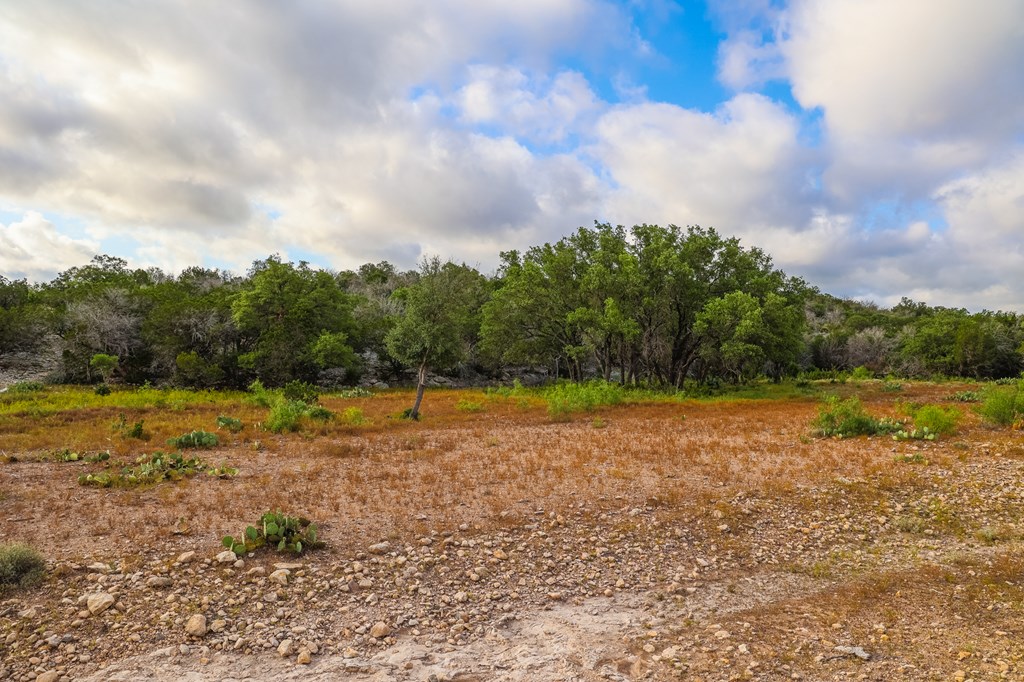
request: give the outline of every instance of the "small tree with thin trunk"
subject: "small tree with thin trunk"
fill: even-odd
[[[392,297],[402,306],[403,312],[394,327],[387,333],[386,344],[389,352],[401,362],[417,367],[417,391],[414,405],[409,413],[410,418],[418,420],[428,369],[452,367],[466,358],[479,330],[479,316],[481,307],[487,296],[486,279],[473,268],[433,257],[422,262],[419,280],[414,284],[396,291]]]

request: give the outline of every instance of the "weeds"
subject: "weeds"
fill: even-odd
[[[600,381],[580,383],[559,383],[547,389],[543,395],[547,402],[549,416],[555,420],[567,420],[573,413],[593,411],[596,407],[617,405],[624,401],[624,389],[617,384]]]
[[[362,409],[354,407],[351,407],[344,410],[341,415],[341,421],[346,424],[356,426],[364,424],[368,421],[365,416]]]
[[[118,418],[113,421],[111,425],[111,430],[115,433],[119,434],[123,439],[134,439],[148,441],[150,437],[149,433],[144,430],[144,420],[141,419],[129,425],[125,414],[121,413]]]
[[[982,394],[976,391],[958,391],[949,397],[949,400],[956,402],[967,402],[972,403],[982,401]]]
[[[482,412],[484,409],[483,405],[479,402],[473,401],[466,399],[460,399],[456,405],[456,410],[461,412],[474,413]]]

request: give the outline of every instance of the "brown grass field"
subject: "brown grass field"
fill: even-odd
[[[297,434],[277,435],[259,429],[268,411],[239,401],[140,409],[98,408],[0,414],[0,539],[30,543],[48,558],[52,570],[42,586],[0,597],[0,649],[12,680],[53,663],[71,680],[96,668],[58,651],[30,666],[31,649],[3,639],[28,627],[14,612],[32,603],[54,613],[40,628],[58,633],[76,609],[59,607],[75,568],[99,561],[133,567],[195,549],[202,557],[217,554],[223,534],[238,533],[267,509],[279,509],[317,521],[328,547],[310,552],[305,561],[326,565],[350,560],[384,539],[399,547],[457,532],[480,540],[516,536],[541,520],[557,540],[552,560],[581,555],[594,566],[585,582],[565,587],[566,599],[599,597],[608,586],[651,598],[656,635],[641,627],[625,643],[638,662],[623,675],[659,679],[876,679],[881,680],[1024,679],[1024,559],[1021,549],[1024,448],[1021,432],[986,426],[965,404],[958,433],[935,441],[896,441],[889,437],[815,438],[809,434],[820,396],[775,399],[657,402],[604,408],[553,422],[540,399],[490,397],[476,390],[428,391],[420,423],[393,418],[411,403],[411,391],[387,391],[369,398],[324,397],[323,404],[338,413],[358,407],[367,420],[361,425],[307,423]],[[56,461],[53,451],[110,452],[113,460],[127,461],[166,447],[166,439],[194,429],[214,430],[218,414],[231,414],[247,424],[237,436],[220,430],[221,446],[197,452],[207,463],[237,466],[239,475],[227,481],[204,475],[145,488],[102,489],[79,486],[78,475],[99,470],[102,464]],[[962,385],[911,383],[898,393],[887,393],[875,382],[828,388],[860,396],[872,415],[898,415],[898,400],[950,405],[949,396]],[[142,419],[150,440],[123,438],[110,428],[122,413],[129,423]],[[596,561],[595,546],[639,548],[618,567]],[[836,652],[839,644],[863,647],[871,660]],[[459,409],[460,401],[479,402],[479,412]],[[679,655],[660,655],[671,643]]]

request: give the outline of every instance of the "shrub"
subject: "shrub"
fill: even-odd
[[[858,366],[851,372],[850,377],[852,380],[859,381],[869,380],[874,378],[874,374],[871,370],[864,366]]]
[[[902,391],[903,387],[902,383],[896,381],[890,380],[886,380],[882,386],[882,390],[886,392],[898,392]]]
[[[953,394],[949,399],[956,402],[979,402],[982,397],[980,393],[975,391],[960,391]]]
[[[299,380],[293,380],[285,385],[282,390],[282,394],[285,399],[291,401],[301,401],[310,404],[316,403],[319,399],[320,391],[316,386]]]
[[[360,425],[365,423],[366,419],[362,409],[354,407],[351,407],[344,410],[341,418],[344,423],[351,425]]]
[[[222,545],[240,555],[252,551],[264,546],[271,546],[282,552],[289,551],[298,554],[307,549],[311,549],[322,545],[317,536],[317,527],[305,518],[288,516],[278,511],[267,512],[262,515],[255,526],[248,526],[241,537],[225,536],[222,540]]]
[[[915,430],[924,430],[940,436],[947,436],[955,433],[962,415],[958,409],[952,407],[946,408],[935,405],[924,405],[910,415],[914,419]]]
[[[167,440],[167,444],[178,449],[201,448],[210,448],[219,445],[219,438],[213,433],[200,430],[195,430],[177,437],[173,437]]]
[[[816,434],[825,437],[838,436],[839,438],[860,435],[876,435],[882,427],[882,423],[868,414],[857,397],[852,397],[841,402],[837,396],[828,396],[819,408],[818,417],[811,423]]]
[[[43,391],[45,389],[44,384],[38,381],[22,381],[12,384],[8,389],[11,393],[18,394],[23,394],[39,392]]]
[[[331,410],[319,405],[307,406],[305,415],[312,419],[319,421],[328,421],[334,418],[334,414]]]
[[[272,407],[266,422],[266,428],[275,433],[293,432],[298,430],[301,419],[305,414],[309,406],[301,401],[291,401],[281,400]]]
[[[0,595],[10,589],[30,587],[41,581],[45,571],[45,561],[41,554],[33,548],[27,545],[19,543],[5,543],[0,545]]]
[[[601,381],[595,381],[580,384],[572,383],[560,383],[547,389],[543,394],[548,404],[548,414],[554,419],[568,418],[572,413],[590,411],[600,406],[616,405],[622,402],[624,395],[624,390],[617,384]]]
[[[110,395],[111,389],[108,384],[102,383],[97,385],[94,389],[94,394],[101,396],[105,396]]]
[[[112,431],[119,434],[122,438],[127,439],[132,438],[140,440],[149,440],[150,435],[144,430],[144,420],[140,420],[129,425],[125,414],[121,413],[117,419],[112,422],[111,427]]]
[[[269,407],[275,402],[276,396],[274,392],[265,388],[260,380],[256,379],[247,387],[248,395],[246,399],[248,402],[259,407]]]
[[[217,417],[216,422],[219,428],[223,428],[234,434],[236,434],[243,430],[244,426],[243,422],[239,419],[222,415]]]
[[[978,411],[985,420],[991,423],[1002,426],[1020,425],[1024,418],[1024,381],[1020,381],[1012,385],[998,385],[989,389],[985,392],[982,404]]]

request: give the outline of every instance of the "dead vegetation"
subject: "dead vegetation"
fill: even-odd
[[[463,528],[484,537],[528,526],[540,511],[572,518],[560,527],[564,545],[585,556],[597,546],[629,541],[648,548],[642,576],[631,582],[662,595],[651,615],[664,629],[655,639],[638,632],[633,649],[657,675],[700,674],[716,680],[802,675],[807,679],[842,679],[868,673],[868,679],[939,679],[964,671],[964,679],[1020,679],[1024,569],[1019,556],[1023,494],[1021,433],[988,428],[969,412],[956,435],[932,442],[895,441],[888,437],[823,439],[808,437],[817,399],[668,402],[606,408],[554,423],[539,404],[467,391],[432,393],[421,423],[395,419],[411,398],[401,391],[358,399],[326,398],[323,403],[336,413],[355,406],[364,416],[363,424],[317,423],[290,435],[273,435],[258,428],[267,411],[241,402],[126,412],[126,421],[144,420],[151,441],[121,438],[109,426],[124,411],[92,408],[46,415],[6,414],[0,423],[0,489],[2,538],[31,544],[57,563],[163,556],[192,549],[213,555],[221,538],[272,508],[315,519],[328,546],[310,561],[329,562],[386,539],[400,546]],[[240,474],[230,481],[206,476],[142,489],[102,490],[79,487],[75,479],[98,464],[57,461],[49,454],[62,447],[126,458],[158,449],[170,436],[212,425],[225,410],[246,424],[238,435],[220,431],[221,445],[203,453],[207,461],[238,467]],[[895,399],[940,402],[953,391],[948,385],[910,384],[896,397],[869,385],[857,392],[875,415],[895,414]],[[835,654],[838,645],[863,646],[872,652],[871,664]],[[670,645],[680,647],[678,657],[658,653]],[[599,594],[601,589],[580,587],[579,595]],[[469,399],[482,409],[459,409]]]

